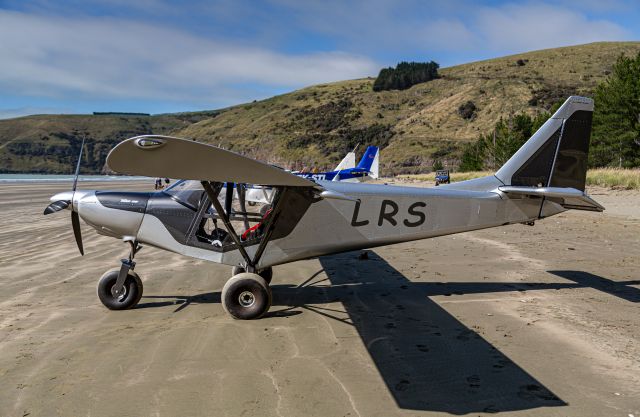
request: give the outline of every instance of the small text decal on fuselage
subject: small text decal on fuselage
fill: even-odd
[[[306,179],[311,179],[317,181],[322,181],[327,180],[326,175],[327,174],[295,174],[299,177]]]

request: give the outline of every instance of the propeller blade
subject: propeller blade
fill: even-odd
[[[52,203],[46,207],[44,211],[44,215],[47,215],[52,213],[57,212],[66,208],[70,205],[71,202],[66,200],[59,200]]]
[[[79,173],[80,166],[85,140],[85,138],[83,138],[79,155],[76,167],[72,190],[73,191],[75,192],[77,184]]]
[[[80,226],[79,217],[78,213],[76,211],[72,211],[71,214],[72,225],[75,239],[79,250],[82,256],[84,253],[82,239]]]

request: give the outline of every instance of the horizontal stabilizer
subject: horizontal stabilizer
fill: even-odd
[[[164,136],[147,135],[130,138],[121,142],[113,148],[107,157],[107,164],[110,169],[116,172],[130,175],[208,181],[244,183],[275,186],[299,186],[314,187],[315,183],[289,173],[284,170],[217,147],[189,140]]]
[[[592,199],[584,192],[574,188],[550,187],[537,187],[515,186],[502,186],[498,188],[501,192],[513,195],[532,196],[543,197],[547,198],[551,201],[557,202],[567,209],[572,209],[594,211],[602,212],[605,208],[601,205]]]

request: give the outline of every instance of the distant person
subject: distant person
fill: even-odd
[[[155,190],[159,190],[163,188],[162,182],[161,178],[156,178],[155,183]]]
[[[165,178],[164,181],[167,187],[168,187],[170,183],[170,179],[169,178]]]

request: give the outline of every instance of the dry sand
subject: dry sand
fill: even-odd
[[[233,321],[221,309],[219,292],[230,273],[229,268],[145,247],[136,258],[145,289],[140,306],[132,311],[113,312],[103,308],[96,296],[96,282],[104,271],[115,267],[128,250],[122,242],[97,235],[83,224],[86,256],[80,258],[73,240],[68,212],[42,217],[49,195],[68,188],[68,184],[4,185],[0,190],[0,416],[407,416],[497,413],[521,416],[640,416],[640,193],[593,189],[593,197],[609,209],[605,213],[569,212],[537,223],[535,227],[518,225],[369,250],[369,260],[360,260],[355,252],[274,267],[274,304],[268,317],[257,321]],[[97,187],[144,189],[150,185],[117,183]]]

